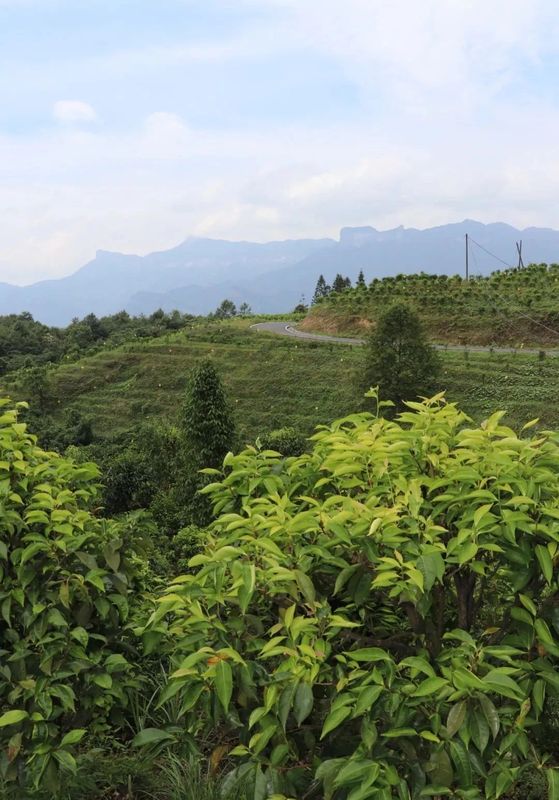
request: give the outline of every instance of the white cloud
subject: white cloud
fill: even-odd
[[[53,107],[53,115],[57,121],[66,124],[85,122],[93,122],[97,120],[97,115],[93,107],[89,104],[85,102],[76,100],[60,100],[55,103]]]
[[[499,91],[515,82],[526,65],[536,65],[549,50],[559,51],[559,19],[554,0],[403,0],[298,0],[262,0],[266,5],[284,10],[284,28],[277,36],[337,58],[345,70],[361,87],[365,95],[382,93],[397,105],[419,116],[440,111],[442,102],[446,113],[468,113],[492,100]]]
[[[558,110],[533,104],[519,120],[516,107],[500,107],[500,129],[489,120],[485,126],[463,132],[451,120],[436,130],[420,123],[410,138],[405,131],[373,131],[365,124],[316,127],[303,126],[248,133],[243,130],[211,131],[193,129],[176,115],[160,111],[151,115],[132,132],[116,134],[65,127],[27,139],[13,136],[0,137],[0,279],[23,283],[50,275],[65,275],[92,258],[97,248],[143,253],[172,246],[190,234],[260,240],[286,237],[336,235],[342,225],[372,224],[379,229],[404,224],[422,227],[474,216],[484,221],[504,220],[520,226],[535,224],[556,226],[559,212],[559,146],[554,135],[559,126]],[[538,133],[537,147],[533,147],[535,129]]]
[[[251,128],[235,128],[224,118],[221,129],[197,129],[170,108],[157,110],[118,132],[102,125],[82,126],[97,119],[96,110],[81,100],[61,100],[53,106],[56,120],[66,124],[28,136],[0,135],[0,279],[25,283],[43,276],[67,274],[92,257],[97,248],[141,253],[170,246],[191,234],[259,240],[286,237],[336,235],[342,225],[370,224],[381,229],[402,224],[423,227],[465,218],[559,227],[559,109],[552,92],[536,94],[525,72],[542,70],[551,51],[559,52],[558,23],[553,0],[346,0],[253,0],[246,6],[275,6],[274,25],[263,20],[221,42],[119,53],[87,61],[87,69],[106,77],[120,67],[128,75],[162,61],[173,70],[194,61],[202,70],[206,62],[259,58],[269,50],[287,59],[300,50],[336,60],[339,69],[359,87],[363,113],[332,123],[269,124],[255,120]]]

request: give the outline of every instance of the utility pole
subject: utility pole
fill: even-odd
[[[467,282],[469,279],[469,238],[467,232],[465,235],[465,278]]]
[[[519,269],[524,268],[524,266],[522,256],[522,240],[519,241],[521,242],[516,242],[516,247],[518,254],[518,267]]]

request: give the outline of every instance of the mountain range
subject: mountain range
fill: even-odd
[[[66,325],[74,318],[93,313],[101,317],[124,309],[133,314],[150,313],[159,308],[169,311],[175,309],[194,314],[208,314],[226,297],[237,304],[247,302],[255,313],[281,313],[289,311],[303,298],[311,299],[318,276],[322,273],[329,283],[338,272],[353,279],[363,270],[367,281],[377,277],[420,271],[443,274],[463,274],[465,262],[465,234],[469,234],[470,274],[484,274],[518,262],[516,242],[522,239],[524,263],[559,262],[559,230],[532,227],[520,230],[503,223],[484,224],[470,220],[421,230],[401,227],[381,232],[372,227],[343,227],[338,239],[300,239],[265,243],[237,242],[191,237],[176,247],[144,256],[98,251],[95,258],[70,276],[23,286],[0,283],[0,314],[30,312],[35,318],[52,325]]]

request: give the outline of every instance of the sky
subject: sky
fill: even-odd
[[[169,248],[191,235],[259,241],[288,238],[338,236],[340,226],[355,225],[428,227],[466,218],[559,228],[559,12],[553,0],[223,0],[0,0],[0,280],[21,284],[68,274],[93,258],[97,249],[137,253]]]

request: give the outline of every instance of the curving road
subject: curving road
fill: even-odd
[[[364,345],[366,340],[359,338],[341,337],[303,332],[298,330],[285,320],[276,322],[264,322],[251,325],[252,330],[259,331],[292,337],[309,341],[347,345]],[[441,350],[478,352],[515,353],[537,354],[545,348],[527,348],[495,347],[476,345],[445,345],[433,344],[434,349]],[[545,349],[546,356],[559,357],[559,349]]]
[[[365,340],[358,338],[339,337],[327,335],[316,334],[299,331],[286,321],[281,322],[269,322],[257,323],[250,326],[253,330],[266,332],[319,342],[356,345],[361,345],[365,343]]]

